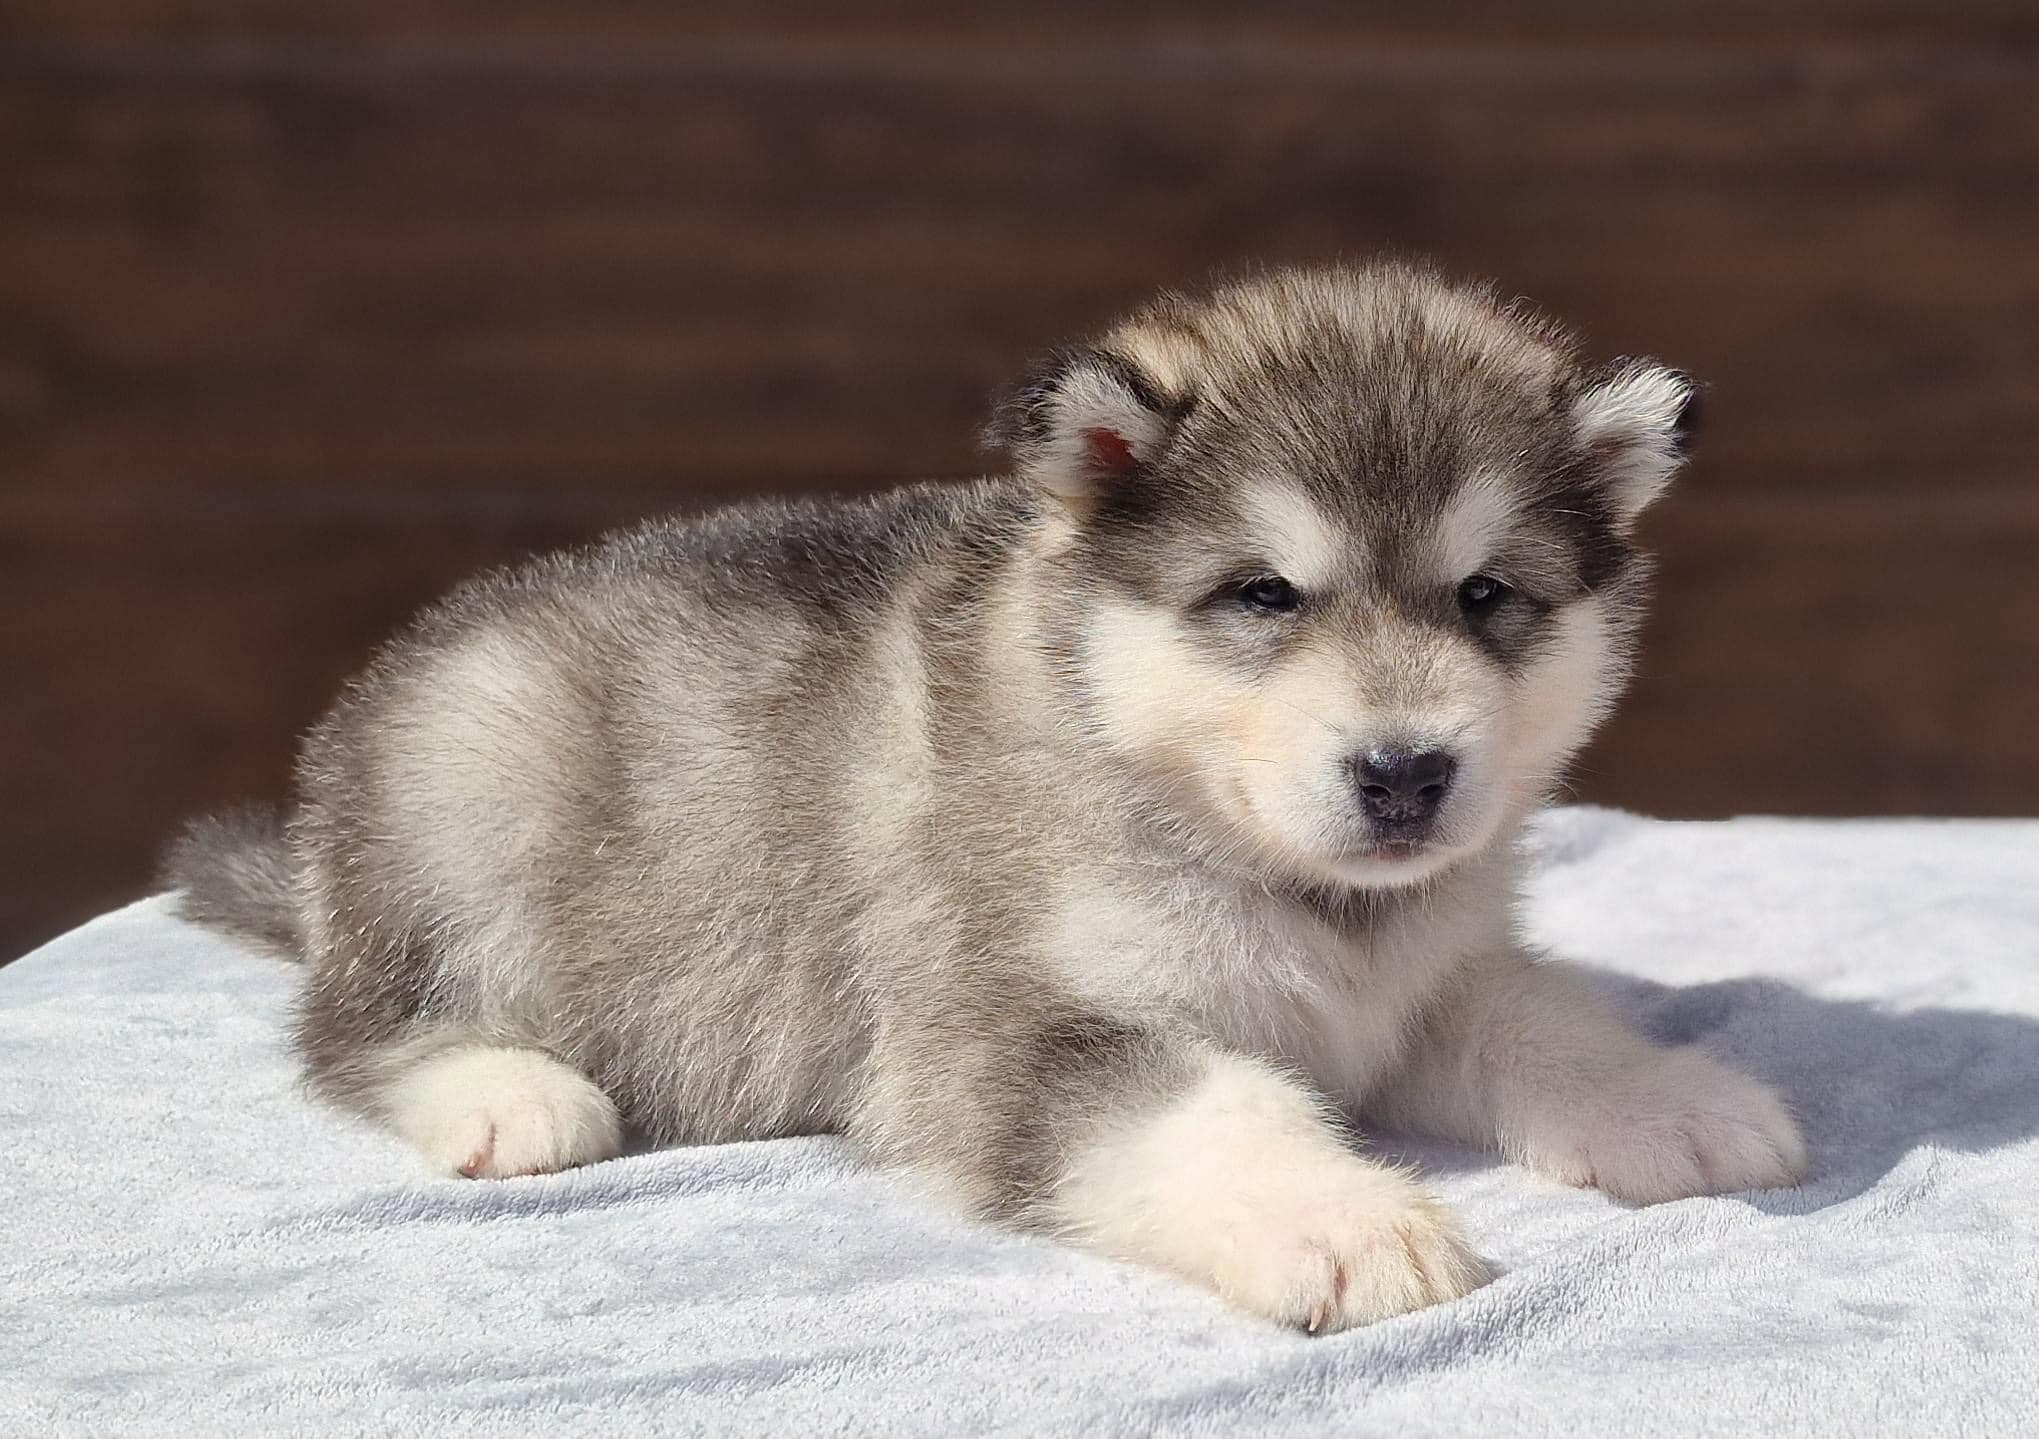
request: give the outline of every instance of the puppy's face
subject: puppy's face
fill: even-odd
[[[1196,302],[1165,300],[1090,347],[1059,355],[1007,410],[1005,437],[1063,515],[1056,565],[1071,594],[1065,659],[1094,732],[1162,785],[1176,811],[1244,863],[1309,879],[1373,887],[1414,883],[1480,848],[1547,791],[1617,693],[1642,600],[1643,566],[1627,539],[1635,517],[1676,468],[1692,389],[1677,373],[1642,363],[1586,376],[1560,336],[1498,310],[1486,297],[1398,269],[1277,275]]]

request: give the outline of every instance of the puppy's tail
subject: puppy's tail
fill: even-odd
[[[162,886],[179,890],[177,909],[183,917],[253,944],[281,958],[296,960],[303,958],[303,935],[295,902],[293,861],[281,817],[273,810],[247,808],[193,820],[167,850],[161,870]]]

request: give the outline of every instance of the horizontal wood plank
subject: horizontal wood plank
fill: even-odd
[[[552,0],[370,0],[282,5],[272,0],[12,0],[7,17],[13,33],[30,36],[188,42],[229,37],[242,40],[308,37],[333,42],[403,38],[475,44],[513,39],[671,41],[734,34],[880,40],[895,44],[961,36],[985,39],[1277,34],[1315,39],[1421,37],[1453,42],[1559,37],[1578,44],[1637,37],[1726,44],[1752,36],[1831,40],[1952,35],[2006,38],[2029,35],[2039,24],[2026,0],[1716,0],[1702,7],[1673,0],[1573,0],[1531,7],[1514,0],[1453,0],[1425,6],[1374,0],[1180,0],[1163,7],[1101,4],[1093,0],[985,0],[962,6],[951,0],[907,0],[854,4],[833,0],[697,0],[683,5],[630,0],[585,0],[567,7]]]

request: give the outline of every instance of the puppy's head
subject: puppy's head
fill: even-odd
[[[1242,861],[1297,876],[1372,887],[1413,883],[1478,850],[1547,791],[1618,693],[1643,597],[1646,566],[1631,544],[1633,524],[1681,463],[1695,391],[1684,375],[1646,361],[1587,371],[1556,328],[1413,269],[1384,267],[1275,274],[1194,299],[1169,295],[1092,343],[1055,354],[1006,403],[992,429],[1026,478],[1052,498],[1048,572],[1062,591],[1060,645],[1085,724],[1165,789],[1176,812]]]

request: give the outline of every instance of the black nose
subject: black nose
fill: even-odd
[[[1386,828],[1413,829],[1431,819],[1447,793],[1455,771],[1455,760],[1442,751],[1414,752],[1390,748],[1355,757],[1353,768],[1363,808],[1370,817]]]

